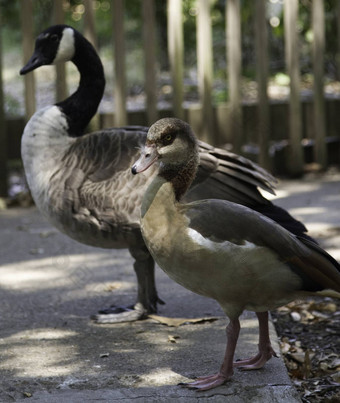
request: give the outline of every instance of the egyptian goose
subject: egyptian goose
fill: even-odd
[[[144,195],[141,210],[141,229],[144,240],[155,261],[172,279],[193,292],[216,300],[230,320],[227,329],[227,346],[221,369],[214,375],[201,377],[184,386],[201,390],[211,389],[224,383],[231,378],[235,366],[248,370],[260,368],[275,354],[271,346],[268,329],[268,311],[301,297],[318,294],[340,296],[340,266],[330,255],[313,242],[294,235],[267,217],[247,207],[224,200],[208,199],[184,204],[180,201],[195,177],[199,162],[199,149],[197,141],[189,125],[179,119],[168,118],[157,121],[149,130],[146,143],[137,162],[132,166],[132,173],[137,174],[157,165],[158,172]],[[255,311],[259,322],[259,351],[255,357],[236,362],[233,359],[240,329],[239,317],[244,310]]]
[[[65,234],[82,243],[103,248],[128,248],[135,261],[134,266],[138,281],[138,292],[137,303],[129,309],[113,308],[111,314],[95,316],[99,322],[116,322],[140,319],[157,310],[157,304],[163,302],[158,298],[154,277],[154,262],[144,243],[139,226],[139,215],[141,200],[147,186],[155,174],[154,167],[138,177],[131,177],[130,168],[146,138],[147,128],[134,126],[119,128],[112,128],[85,134],[86,128],[102,99],[105,83],[103,66],[94,48],[78,31],[67,25],[57,25],[48,28],[37,37],[33,55],[19,73],[26,74],[40,66],[70,61],[76,65],[80,74],[79,88],[72,95],[63,101],[37,111],[27,124],[22,137],[22,157],[28,184],[37,207],[52,224]],[[210,197],[226,199],[246,205],[271,217],[294,233],[305,236],[306,228],[287,213],[263,197],[257,187],[273,192],[274,178],[259,166],[242,157],[200,142],[199,147],[201,162],[195,182],[186,196],[189,201]]]

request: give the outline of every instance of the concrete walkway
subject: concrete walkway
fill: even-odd
[[[89,319],[90,315],[112,304],[133,304],[136,293],[136,282],[129,253],[124,250],[100,250],[78,244],[58,232],[46,222],[35,208],[24,209],[11,209],[0,213],[0,402],[24,401],[29,402],[113,402],[118,401],[151,402],[291,402],[299,401],[281,358],[273,358],[262,370],[247,372],[235,371],[233,379],[225,385],[208,392],[197,392],[179,387],[176,383],[188,381],[196,376],[217,372],[222,359],[226,342],[225,329],[227,321],[217,303],[191,293],[171,281],[161,270],[157,269],[157,283],[159,294],[166,302],[158,314],[165,316],[191,318],[217,316],[218,321],[169,327],[150,320],[114,325],[97,325]],[[308,224],[311,231],[336,258],[340,260],[340,174],[283,183],[279,187],[277,203],[285,207]],[[237,358],[246,358],[257,351],[257,322],[252,314],[246,312],[241,321],[242,328],[237,351]],[[271,325],[271,337],[275,350],[279,352],[276,333]]]

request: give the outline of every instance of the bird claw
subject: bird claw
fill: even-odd
[[[255,356],[249,359],[242,360],[234,362],[232,366],[236,367],[242,371],[253,370],[262,368],[268,360],[269,361],[274,355],[274,357],[278,357],[276,353],[272,348],[271,345],[267,350],[261,351]]]
[[[95,321],[96,323],[100,324],[117,323],[132,322],[145,319],[147,315],[146,311],[140,307],[137,303],[136,306],[130,306],[126,307],[122,306],[112,306],[108,308],[102,310],[97,314],[91,316],[91,319]]]
[[[166,303],[158,297],[155,302],[144,303],[138,302],[134,305],[126,306],[112,305],[108,308],[101,309],[97,314],[91,316],[91,319],[100,324],[115,323],[132,322],[146,319],[150,313],[157,313],[157,303],[164,305]]]
[[[134,310],[134,306],[132,305],[128,306],[112,305],[110,307],[106,308],[104,308],[98,311],[98,314],[108,315],[111,314],[119,314],[123,312],[126,312]]]

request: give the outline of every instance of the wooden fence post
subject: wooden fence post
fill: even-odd
[[[126,99],[126,95],[125,52],[124,22],[124,0],[113,0],[112,4],[113,8],[113,32],[114,54],[114,69],[115,67],[114,75],[115,79],[114,88],[115,116],[114,120],[116,126],[127,125]]]
[[[157,111],[157,95],[156,72],[156,57],[155,53],[156,49],[155,32],[155,15],[154,0],[143,0],[142,3],[143,33],[143,40],[145,59],[145,81],[146,103],[146,108],[148,125],[152,125],[157,119],[158,114]]]
[[[184,43],[183,39],[182,0],[168,0],[167,4],[168,16],[167,34],[168,38],[168,51],[171,71],[173,91],[173,108],[175,117],[182,119],[184,118],[183,101],[183,57]]]
[[[7,137],[6,124],[4,104],[3,89],[2,64],[2,13],[0,7],[0,197],[6,197],[8,190],[7,153]]]
[[[240,4],[240,0],[228,0],[226,4],[226,34],[227,66],[227,70],[229,93],[229,104],[230,108],[229,123],[229,132],[231,136],[233,145],[233,150],[238,153],[240,153],[243,142],[242,106],[241,95],[241,25]]]
[[[32,0],[26,0],[21,3],[21,20],[22,34],[23,56],[23,63],[26,64],[33,52],[34,43],[33,36],[33,7]],[[29,73],[24,76],[25,89],[25,110],[26,120],[27,122],[35,112],[36,108],[35,93],[35,79],[34,72]]]
[[[95,18],[93,4],[93,0],[84,0],[85,11],[84,16],[84,35],[89,42],[94,46],[96,50],[98,50],[97,41],[97,37],[95,27]]]
[[[260,152],[259,155],[259,164],[266,169],[270,169],[269,146],[270,127],[269,110],[269,105],[267,92],[268,72],[268,36],[267,29],[266,6],[266,0],[256,0],[255,5],[255,37],[256,59],[256,68],[258,88],[258,135]]]
[[[339,80],[340,78],[340,0],[337,0],[336,7],[336,11],[335,16],[336,20],[337,32],[337,51],[336,55],[337,73],[337,80]]]
[[[196,23],[197,53],[198,75],[198,82],[201,105],[202,105],[201,122],[197,135],[203,140],[215,144],[217,143],[216,134],[214,128],[214,120],[212,102],[212,87],[213,77],[212,54],[212,35],[211,31],[210,2],[209,0],[198,0],[198,13]]]
[[[327,164],[326,132],[325,117],[325,107],[323,81],[324,71],[325,34],[325,19],[324,4],[323,0],[313,0],[312,15],[313,43],[313,62],[314,84],[314,117],[315,139],[315,161],[319,164],[321,169],[325,169]]]
[[[66,79],[66,63],[59,63],[55,66],[56,72],[56,102],[59,102],[63,100],[67,97],[68,93]],[[64,24],[64,13],[63,6],[64,0],[55,0],[53,4],[53,19],[55,24]]]
[[[284,1],[284,23],[285,45],[285,55],[287,72],[290,78],[289,118],[289,140],[290,144],[289,151],[286,160],[287,167],[291,175],[297,176],[303,174],[303,151],[301,142],[302,140],[302,111],[300,97],[300,81],[299,58],[299,41],[297,29],[298,4],[298,0]]]

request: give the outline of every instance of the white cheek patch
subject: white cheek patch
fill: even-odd
[[[55,64],[59,62],[63,62],[71,60],[73,57],[75,52],[75,48],[74,41],[75,43],[74,35],[74,31],[70,28],[66,28],[63,30],[63,34],[58,48],[57,54],[54,60],[53,59],[53,64]]]

